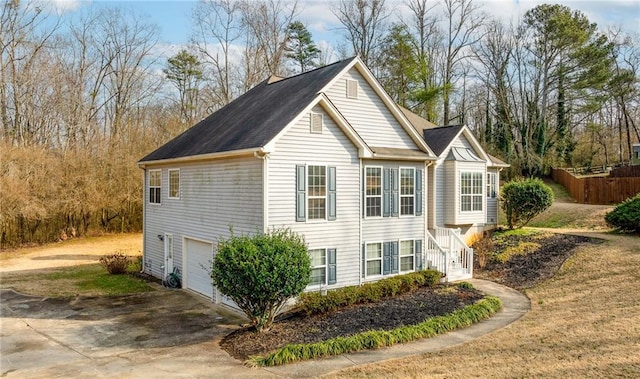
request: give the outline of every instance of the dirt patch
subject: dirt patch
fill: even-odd
[[[563,264],[575,251],[581,244],[596,243],[602,243],[603,240],[581,236],[540,232],[539,234],[520,236],[522,235],[513,235],[502,238],[495,242],[495,255],[499,254],[508,249],[527,243],[534,243],[540,246],[536,249],[526,254],[512,256],[507,262],[501,263],[491,260],[482,270],[478,264],[478,256],[474,257],[475,261],[474,276],[477,278],[490,280],[517,289],[523,289],[530,288],[554,276]]]
[[[474,289],[465,289],[449,285],[441,285],[435,288],[424,288],[376,303],[351,306],[331,313],[307,317],[299,313],[286,314],[268,331],[258,334],[254,331],[246,328],[234,332],[223,339],[220,346],[235,358],[244,360],[253,355],[261,355],[289,344],[321,342],[336,337],[344,337],[371,330],[391,330],[401,326],[418,324],[431,317],[447,314],[475,302],[484,296]]]

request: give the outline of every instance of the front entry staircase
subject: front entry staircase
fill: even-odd
[[[472,278],[473,274],[473,249],[468,246],[460,235],[461,229],[453,229],[436,227],[434,231],[435,237],[431,232],[427,232],[427,242],[425,252],[425,267],[437,270],[445,274],[445,280],[449,282],[463,280]]]

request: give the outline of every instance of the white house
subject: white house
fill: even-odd
[[[471,277],[473,251],[463,244],[444,249],[429,230],[431,210],[437,203],[428,192],[436,183],[429,183],[425,172],[440,160],[400,108],[393,102],[361,60],[356,57],[289,78],[271,77],[139,161],[144,171],[144,270],[155,277],[164,277],[176,267],[180,269],[183,287],[201,293],[216,302],[231,303],[212,286],[209,272],[219,238],[229,236],[231,226],[236,234],[286,227],[304,235],[312,259],[313,273],[309,289],[332,288],[357,284],[432,266],[447,274],[450,279]],[[442,228],[440,240],[462,240],[450,229]],[[460,263],[461,250],[465,252],[465,264]]]

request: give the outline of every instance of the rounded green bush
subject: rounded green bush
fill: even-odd
[[[609,212],[605,215],[605,221],[610,225],[618,228],[622,230],[631,232],[640,231],[640,194],[637,194],[636,196],[629,198],[615,207],[613,211]]]
[[[221,293],[231,298],[248,317],[258,332],[269,328],[275,316],[287,300],[300,294],[309,283],[311,275],[311,264],[306,245],[302,237],[288,229],[280,229],[265,233],[261,233],[251,236],[232,236],[226,240],[220,240],[214,261],[211,276],[215,285]]]
[[[536,216],[551,206],[554,200],[554,196],[550,187],[545,184],[539,178],[527,178],[529,179],[514,180],[507,183],[501,188],[501,196],[502,206],[506,214],[508,226],[510,229],[523,227]]]

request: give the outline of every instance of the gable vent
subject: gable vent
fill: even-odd
[[[319,113],[311,113],[310,122],[310,132],[313,133],[322,133],[323,127],[323,115]]]
[[[346,93],[347,98],[357,99],[358,97],[358,81],[349,79],[348,78],[346,82],[347,86],[347,95]]]

